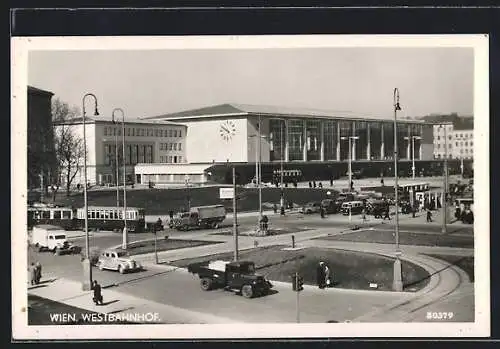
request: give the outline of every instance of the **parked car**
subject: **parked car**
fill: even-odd
[[[97,267],[101,270],[107,269],[108,270],[112,270],[120,272],[122,274],[129,272],[137,271],[142,269],[142,265],[130,257],[126,251],[110,250],[104,250],[101,254],[97,263]]]
[[[342,203],[342,211],[343,215],[347,215],[352,214],[350,215],[359,214],[363,212],[364,206],[362,201],[351,201],[347,202]]]
[[[321,205],[327,214],[331,214],[338,213],[340,209],[341,204],[337,201],[333,199],[324,199],[323,201],[322,199]]]
[[[319,202],[309,202],[304,207],[303,206],[301,211],[304,215],[305,214],[319,213],[321,208],[321,203]]]

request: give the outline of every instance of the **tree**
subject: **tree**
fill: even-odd
[[[76,118],[80,113],[78,107],[70,107],[67,103],[63,102],[57,97],[52,103],[52,113],[54,128],[54,143],[56,159],[55,173],[52,175],[53,187],[53,200],[63,182],[63,177],[67,196],[69,196],[72,182],[82,166],[82,160],[84,156],[84,143],[82,138],[75,134],[72,124],[72,120]]]

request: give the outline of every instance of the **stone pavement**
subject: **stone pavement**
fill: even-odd
[[[128,315],[131,322],[135,315],[142,316],[147,320],[148,318],[156,321],[148,321],[153,323],[201,324],[230,323],[235,323],[232,319],[225,318],[159,303],[148,300],[135,297],[119,291],[113,290],[113,285],[102,285],[104,297],[104,305],[96,306],[92,300],[92,291],[82,291],[80,282],[78,282],[49,275],[45,275],[40,285],[34,286],[28,286],[28,293],[95,313],[104,314],[112,314],[126,318]]]

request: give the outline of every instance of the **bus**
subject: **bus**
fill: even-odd
[[[88,229],[113,230],[122,230],[124,227],[124,219],[123,214],[124,210],[122,207],[88,206],[87,210],[88,214]],[[145,211],[143,208],[131,207],[127,207],[126,212],[127,230],[130,232],[142,233],[145,229]],[[79,229],[84,229],[85,219],[85,208],[78,208],[76,211],[76,223]]]
[[[28,229],[34,228],[33,226],[41,224],[46,224],[59,226],[66,230],[71,230],[75,228],[75,220],[76,222],[74,211],[71,207],[65,207],[53,206],[42,204],[35,204],[28,207],[27,212]]]

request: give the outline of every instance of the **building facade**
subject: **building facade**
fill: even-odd
[[[27,88],[27,154],[28,188],[31,189],[43,187],[44,192],[46,192],[47,186],[51,184],[50,174],[53,172],[51,167],[55,166],[55,158],[52,119],[51,103],[53,94],[52,92],[29,86]]]
[[[290,110],[272,107],[228,104],[147,118],[149,120],[158,120],[182,123],[188,127],[187,148],[187,157],[190,162],[210,163],[225,162],[255,162],[292,161],[312,162],[347,161],[349,157],[349,139],[351,139],[351,153],[353,161],[365,161],[392,160],[394,155],[394,120],[370,118],[350,113],[334,113],[306,110]],[[407,120],[397,120],[397,152],[400,160],[426,160],[433,159],[433,138],[432,127],[423,121]],[[414,137],[414,147],[411,141]]]
[[[436,125],[433,127],[434,143],[434,159],[442,159],[446,158],[451,159],[458,159],[462,160],[467,159],[473,159],[474,149],[473,129],[455,129],[454,124],[449,124],[445,125]]]
[[[119,183],[123,183],[123,141],[125,145],[125,174],[127,182],[135,182],[134,169],[135,164],[151,164],[155,163],[178,164],[186,162],[186,136],[187,130],[186,126],[169,122],[160,122],[141,120],[125,120],[124,125],[125,132],[122,134],[123,127],[121,122],[116,123],[109,119],[98,117],[86,117],[86,134],[87,160],[87,181],[92,185],[114,185],[117,180],[116,170],[118,166],[118,175]],[[83,125],[82,118],[75,118],[66,123],[55,125],[55,127],[70,127],[72,132],[83,140]],[[80,168],[72,185],[83,185],[84,181],[83,170],[83,157],[80,164]]]

